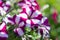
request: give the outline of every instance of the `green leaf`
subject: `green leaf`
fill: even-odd
[[[31,28],[29,27],[25,27],[25,29],[27,33],[31,31]]]

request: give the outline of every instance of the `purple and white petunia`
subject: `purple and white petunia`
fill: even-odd
[[[10,1],[6,1],[5,3],[1,0],[0,3],[0,15],[2,15],[2,16],[9,12],[9,10],[11,6]]]
[[[6,28],[6,23],[4,21],[0,26],[0,40],[7,40],[8,36],[8,34]]]
[[[38,31],[43,35],[43,39],[45,37],[49,37],[50,25],[48,21],[47,17],[42,17],[40,21],[42,21],[40,23],[40,27],[38,27],[39,30]]]
[[[2,20],[5,22],[7,23],[5,24],[10,23],[13,25],[18,25],[18,27],[14,29],[14,31],[17,35],[22,36],[23,36],[25,31],[24,28],[27,27],[33,28],[37,26],[39,33],[43,35],[43,37],[49,37],[49,35],[50,25],[49,25],[47,17],[42,16],[41,12],[39,10],[39,6],[36,1],[37,0],[30,1],[32,0],[24,0],[18,3],[18,4],[21,8],[22,10],[19,15],[15,15],[11,17],[12,16],[8,16]],[[8,2],[7,1],[7,3],[8,3]],[[26,2],[27,2],[27,3],[26,4]],[[7,21],[6,22],[6,20],[7,20]]]

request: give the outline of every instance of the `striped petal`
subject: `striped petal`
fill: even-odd
[[[19,7],[21,7],[26,3],[23,1],[19,1],[18,4]]]
[[[4,38],[8,38],[8,34],[7,34],[4,32],[0,32],[0,37]]]
[[[47,17],[43,17],[41,20],[41,22],[40,26],[42,27],[39,28],[43,30],[43,37],[49,37],[50,25],[48,22],[48,21]]]
[[[27,19],[29,20],[26,20],[26,27],[31,27],[31,20]]]
[[[6,29],[6,23],[3,22],[0,26],[0,30],[4,31],[3,30],[5,31]]]
[[[47,18],[48,17],[42,17],[40,21],[41,21],[41,24],[43,24]]]
[[[48,21],[47,17],[43,17],[41,20],[41,26],[42,24],[45,28],[46,26],[46,30],[50,30],[50,25]]]
[[[24,35],[24,33],[22,29],[21,28],[17,28],[15,29],[14,30],[14,31],[17,35],[22,36]]]
[[[18,24],[19,24],[20,20],[20,16],[18,14],[15,19],[15,23]]]
[[[19,23],[19,27],[23,27],[25,24],[23,21]]]
[[[22,6],[23,12],[25,12],[29,17],[31,15],[32,9],[31,11],[32,7],[31,9],[28,5],[24,4],[23,8]]]
[[[31,6],[31,2],[29,0],[25,0],[25,3],[29,6]]]
[[[40,7],[38,3],[36,2],[38,1],[34,1],[33,3],[32,1],[32,4],[35,9],[36,10],[40,10]]]
[[[4,21],[0,26],[0,40],[7,40],[8,36],[6,28],[6,25]]]
[[[36,19],[31,19],[34,24],[37,25],[35,24],[39,25],[40,24],[40,20]]]
[[[40,11],[37,10],[34,12],[33,13],[31,16],[31,18],[42,19],[40,17],[42,16]]]
[[[6,1],[4,8],[5,11],[8,12],[11,6],[11,5],[10,1]]]
[[[23,21],[26,21],[28,17],[27,16],[24,12],[23,14],[18,14],[20,15],[20,19]]]
[[[30,27],[33,28],[33,26],[39,26],[40,22],[40,20],[36,19],[30,19],[26,20],[26,27]]]

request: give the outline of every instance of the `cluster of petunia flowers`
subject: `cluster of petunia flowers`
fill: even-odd
[[[19,36],[23,36],[25,31],[25,29],[23,28],[28,27],[32,29],[34,29],[36,27],[38,30],[37,34],[38,32],[40,34],[44,37],[49,37],[50,23],[49,25],[47,17],[42,16],[41,11],[40,13],[40,8],[36,0],[21,0],[23,1],[19,1],[17,5],[21,8],[21,10],[19,14],[17,15],[12,16],[8,15],[7,14],[5,18],[3,18],[3,21],[1,25],[0,26],[0,39],[2,40],[6,40],[8,37],[8,33],[6,27],[7,29],[7,24],[10,23],[12,25],[18,25],[18,27],[16,27],[13,31]],[[9,1],[8,1],[5,3],[2,2],[4,1],[0,1],[0,7],[1,9],[0,10],[2,10],[6,12],[9,12],[6,10],[9,10],[11,6],[10,5]],[[2,13],[3,12],[0,13],[1,15]]]
[[[0,1],[0,15],[2,16],[6,14],[6,12],[7,14],[9,10],[11,6],[10,7],[10,2],[8,1],[4,2],[1,0]]]

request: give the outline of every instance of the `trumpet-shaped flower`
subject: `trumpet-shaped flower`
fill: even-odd
[[[5,3],[1,0],[0,3],[0,15],[2,15],[2,16],[9,12],[9,10],[11,6],[10,7],[10,3],[11,2],[7,1]]]
[[[0,26],[0,40],[6,40],[8,38],[8,34],[6,28],[6,23],[4,21]]]

